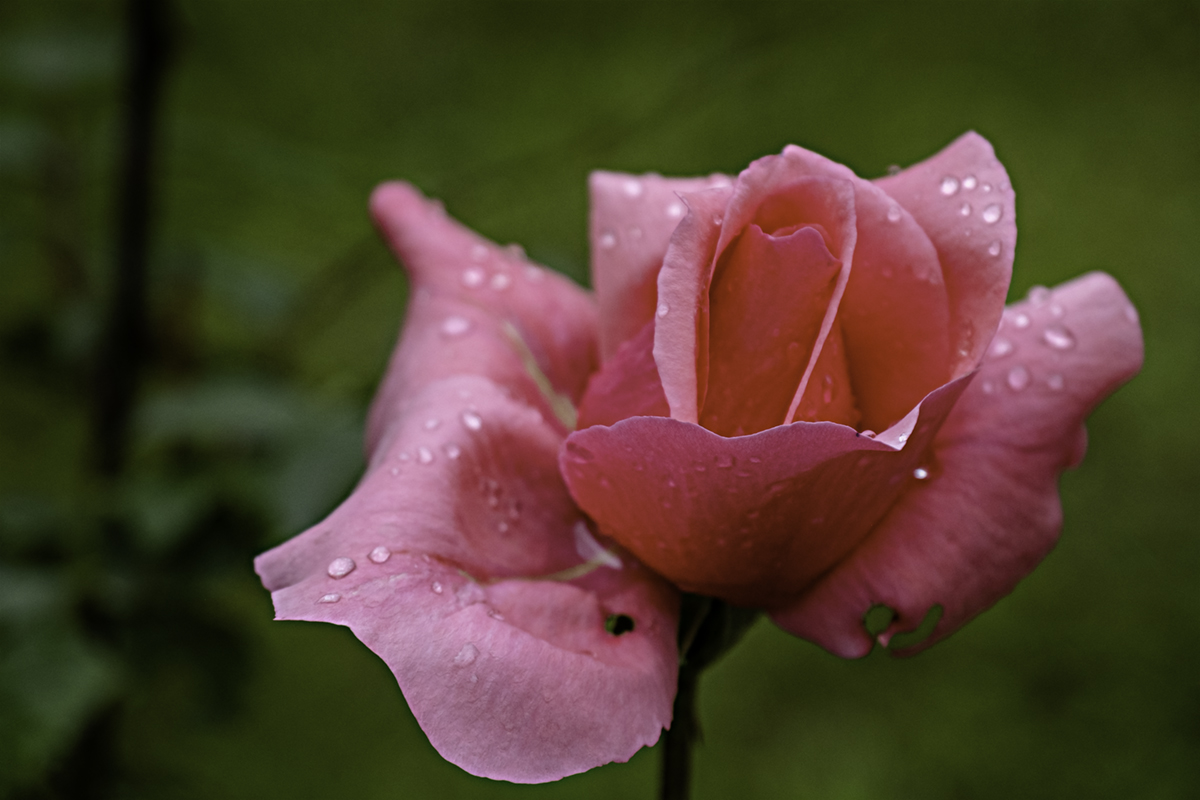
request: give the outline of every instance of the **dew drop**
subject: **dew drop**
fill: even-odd
[[[470,288],[476,288],[483,284],[486,276],[484,271],[477,267],[471,267],[463,271],[461,279],[463,284]]]
[[[728,469],[733,467],[735,463],[735,460],[733,456],[726,454],[717,456],[716,461],[716,466],[721,469]]]
[[[671,204],[667,207],[666,212],[669,217],[678,219],[684,216],[686,209],[683,203],[677,201]]]
[[[356,565],[353,559],[346,557],[339,557],[330,562],[327,568],[327,573],[331,578],[339,579],[344,577],[355,570]]]
[[[497,531],[502,534],[507,533],[510,527],[508,522],[504,521],[500,521],[497,525]]]
[[[1124,315],[1129,322],[1137,325],[1139,321],[1139,316],[1135,307],[1131,305],[1127,305],[1124,311]]]
[[[958,180],[952,176],[945,176],[940,183],[940,190],[943,195],[948,196],[952,196],[958,192],[960,184]]]
[[[640,227],[630,227],[629,232],[630,238],[636,240],[642,238],[643,233]]]
[[[989,356],[993,358],[1001,358],[1010,354],[1014,351],[1014,346],[1011,341],[998,335],[992,342],[988,352]]]
[[[859,435],[868,438],[874,438],[877,434],[872,430],[867,429],[860,432]]]
[[[1076,342],[1074,336],[1066,329],[1060,326],[1054,325],[1046,328],[1043,334],[1043,341],[1052,348],[1059,350],[1067,350],[1073,348]]]
[[[516,243],[510,243],[504,247],[506,253],[511,259],[518,260],[524,260],[526,256],[525,248],[521,245]]]
[[[341,599],[341,595],[338,593],[329,593],[321,596],[317,601],[318,603],[323,604],[336,603]]]
[[[984,380],[981,385],[982,391],[986,394],[993,394],[996,389],[995,385],[992,381],[988,380]]]
[[[447,337],[458,337],[468,332],[471,327],[471,323],[467,318],[456,315],[452,315],[443,320],[440,329],[442,334]]]
[[[981,191],[985,193],[990,193],[994,187],[989,183],[984,183],[981,187]]]
[[[468,666],[474,662],[478,656],[479,652],[474,643],[466,643],[453,660],[454,665],[460,667]]]
[[[1036,285],[1031,287],[1027,295],[1027,299],[1036,305],[1040,305],[1046,302],[1050,298],[1051,294],[1050,290],[1046,287],[1041,285]]]
[[[534,283],[543,281],[545,277],[544,271],[540,267],[531,264],[526,267],[524,273],[527,279]]]
[[[1010,389],[1015,392],[1019,392],[1025,389],[1028,385],[1030,381],[1030,375],[1027,369],[1023,366],[1018,365],[1010,370],[1007,375],[1006,382]]]
[[[1001,244],[999,240],[994,240],[987,246],[987,253],[992,256],[995,257],[1000,255],[1002,248]]]
[[[1000,220],[1002,216],[1003,210],[1000,204],[994,203],[985,207],[981,214],[983,221],[988,224],[994,224]]]
[[[902,444],[906,442],[909,438],[909,434],[903,433],[898,436],[897,439],[898,443]]]
[[[461,454],[461,448],[457,445],[453,443],[448,443],[444,445],[443,449],[447,457],[452,460],[458,459]]]
[[[441,583],[437,581],[433,581],[430,588],[432,592],[439,595],[443,593],[443,587]]]
[[[902,219],[902,212],[899,206],[893,203],[888,209],[886,217],[889,222],[896,223]]]
[[[1055,303],[1050,306],[1049,310],[1051,315],[1055,318],[1062,318],[1065,314],[1065,309],[1060,305]]]
[[[917,467],[913,473],[913,477],[919,480],[925,480],[929,477],[929,473],[927,469],[921,467]]]
[[[471,249],[470,256],[473,261],[480,262],[484,261],[488,257],[489,250],[487,246],[483,244],[475,244]]]
[[[897,175],[904,170],[900,165],[896,164],[892,164],[887,167],[887,175],[892,176]]]
[[[701,473],[706,472],[707,467],[702,464],[694,464],[694,468],[696,472]]]
[[[976,188],[977,180],[974,175],[966,175],[962,182],[962,188],[966,190],[972,190]]]
[[[1018,313],[1013,318],[1013,323],[1016,328],[1021,329],[1027,328],[1030,324],[1030,318],[1025,313]]]
[[[393,476],[397,476],[399,473],[399,469],[393,466],[390,470],[390,474]]]
[[[970,215],[971,211],[971,207],[969,203],[964,203],[960,208],[959,212],[961,216],[966,217]]]
[[[433,453],[425,446],[418,447],[418,461],[422,464],[429,464],[433,462],[434,458]]]
[[[492,278],[490,282],[490,286],[493,290],[502,291],[508,288],[511,284],[512,280],[507,274],[501,273],[497,273]]]
[[[398,460],[405,462],[409,461],[412,457],[406,452],[402,451],[398,456]]]
[[[382,564],[389,560],[391,553],[390,549],[385,546],[381,545],[372,549],[368,557],[371,562],[377,564]]]
[[[822,399],[824,404],[827,405],[831,403],[833,399],[833,379],[831,375],[826,375],[823,380],[824,387],[823,385]]]
[[[1064,379],[1062,375],[1056,373],[1047,377],[1046,381],[1047,387],[1054,391],[1061,391],[1064,387]]]
[[[664,303],[659,305],[658,306],[656,312],[657,318],[664,318],[669,312],[669,306]]]
[[[600,248],[605,250],[612,249],[616,244],[616,236],[610,231],[603,231],[597,239],[597,243]]]
[[[477,413],[470,411],[464,411],[461,415],[461,419],[464,426],[471,431],[479,431],[482,426],[482,419]]]
[[[431,418],[425,421],[423,426],[425,430],[433,430],[437,428],[440,424],[440,420],[437,418]]]

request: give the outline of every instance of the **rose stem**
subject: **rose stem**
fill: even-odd
[[[700,669],[690,666],[686,661],[680,665],[677,693],[674,701],[672,726],[664,734],[661,750],[660,795],[661,800],[688,800],[690,793],[692,749],[694,744],[701,736],[696,716],[695,703]]]

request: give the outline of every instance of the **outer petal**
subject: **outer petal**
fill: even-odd
[[[951,315],[953,377],[969,372],[978,363],[998,323],[1010,281],[1016,237],[1014,195],[1009,179],[986,139],[969,131],[931,158],[894,175],[873,182],[909,212],[933,242],[941,263]]]
[[[1135,310],[1110,276],[1092,273],[1049,292],[1043,289],[1011,308],[982,369],[951,414],[934,443],[935,462],[930,465],[931,478],[912,487],[865,542],[797,602],[771,616],[783,628],[847,658],[865,655],[873,644],[861,621],[871,605],[886,604],[898,614],[880,641],[885,644],[894,632],[916,629],[930,608],[939,603],[944,611],[930,638],[911,650],[919,649],[945,636],[1007,594],[1053,547],[1062,523],[1056,482],[1061,471],[1079,463],[1085,443],[1083,420],[1100,401],[1139,370],[1144,352]]]
[[[677,594],[630,558],[619,570],[604,566],[570,582],[539,577],[580,565],[579,541],[592,545],[585,522],[564,491],[555,462],[561,435],[534,410],[506,398],[501,388],[482,378],[460,377],[433,383],[398,409],[364,479],[352,496],[323,523],[256,559],[256,569],[272,593],[278,617],[345,624],[391,667],[419,723],[442,756],[477,775],[520,782],[550,781],[615,760],[624,760],[655,739],[670,720],[677,665],[675,643]],[[608,614],[625,614],[635,621],[634,631],[617,637],[604,631]]]
[[[588,294],[564,277],[527,262],[520,251],[499,248],[448,217],[440,204],[428,200],[407,183],[388,183],[377,188],[371,199],[371,214],[397,256],[407,267],[414,283],[413,311],[421,319],[409,321],[404,341],[396,353],[373,407],[384,410],[400,395],[446,375],[470,373],[491,375],[523,396],[528,390],[510,382],[512,359],[521,363],[524,377],[541,383],[542,395],[560,406],[578,401],[596,364],[596,308]],[[371,438],[378,436],[380,411],[373,410],[369,426]],[[434,314],[444,314],[439,325],[431,325]],[[494,359],[500,359],[494,371],[488,364]],[[467,331],[455,318],[468,322]]]
[[[875,438],[859,435],[851,428],[831,422],[796,423],[745,436],[727,439],[695,425],[668,418],[638,417],[571,433],[560,456],[560,466],[574,500],[595,520],[602,532],[633,552],[643,562],[685,590],[719,597],[739,605],[769,607],[793,599],[824,571],[844,557],[877,523],[911,480],[937,430],[967,382],[967,377],[934,392],[899,424]]]
[[[656,174],[636,175],[598,171],[589,176],[590,211],[591,275],[600,311],[600,352],[602,360],[607,361],[622,343],[636,335],[653,316],[656,303],[656,278],[666,253],[670,236],[687,211],[678,195],[733,182],[724,175],[714,175],[707,178],[665,178]]]

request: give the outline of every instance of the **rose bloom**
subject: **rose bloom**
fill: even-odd
[[[405,327],[370,413],[366,437],[369,467],[354,493],[322,523],[256,559],[280,618],[344,624],[389,665],[421,726],[441,755],[474,774],[520,782],[549,781],[632,755],[670,725],[678,665],[676,637],[681,589],[766,611],[777,625],[844,657],[859,657],[942,609],[926,647],[996,602],[1050,550],[1062,525],[1056,478],[1084,456],[1086,414],[1142,365],[1142,342],[1136,312],[1112,278],[1095,272],[1004,309],[1016,237],[1014,193],[986,140],[970,132],[924,163],[873,182],[798,146],[756,161],[737,177],[680,179],[595,172],[590,181],[594,295],[465,229],[407,184],[383,184],[370,201],[374,220],[410,273],[412,289]],[[863,614],[879,603],[895,611],[891,624],[874,638],[864,629]]]

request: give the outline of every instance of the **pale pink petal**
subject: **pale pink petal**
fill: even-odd
[[[277,618],[323,621],[346,625],[391,667],[422,729],[444,757],[477,775],[520,782],[549,781],[629,756],[654,741],[670,721],[677,666],[675,632],[678,598],[674,590],[628,556],[613,556],[580,578],[565,574],[593,555],[580,548],[581,539],[595,548],[584,518],[566,494],[555,463],[562,436],[536,410],[511,399],[491,380],[464,376],[434,382],[393,407],[365,477],[350,498],[321,524],[257,558],[256,569],[274,598]],[[634,629],[618,637],[604,630],[608,615],[627,615]]]
[[[622,343],[636,335],[653,316],[656,305],[656,280],[672,233],[686,213],[686,207],[678,195],[733,182],[724,176],[715,175],[708,178],[665,178],[656,174],[636,175],[598,171],[589,176],[591,264],[591,277],[600,311],[599,339],[601,359],[607,361]]]
[[[596,425],[609,425],[631,416],[669,416],[670,413],[653,356],[654,321],[645,324],[641,332],[621,345],[616,352],[591,379],[579,407],[578,427],[582,429]]]
[[[1057,485],[1059,474],[1079,462],[1085,442],[1083,420],[1098,403],[1139,370],[1144,353],[1136,313],[1114,279],[1095,272],[1050,291],[1042,290],[1010,309],[982,367],[936,437],[931,458],[920,465],[930,476],[908,484],[908,491],[867,539],[797,602],[771,615],[782,628],[848,658],[865,655],[873,644],[862,623],[866,610],[879,603],[890,607],[898,614],[881,639],[916,628],[934,605],[944,610],[931,636],[913,651],[944,637],[1006,595],[1054,546],[1062,521]]]
[[[783,423],[813,351],[842,266],[829,251],[821,234],[814,227],[803,227],[785,235],[769,235],[753,222],[729,249],[716,270],[710,291],[709,387],[699,421],[706,428],[724,436],[752,434]]]
[[[638,417],[574,432],[568,437],[560,457],[560,467],[573,497],[604,533],[684,590],[715,596],[745,606],[769,606],[787,602],[848,553],[875,525],[910,482],[941,422],[966,384],[964,378],[935,391],[905,419],[876,438],[859,435],[852,429],[832,422],[800,422],[741,437],[725,438],[696,425],[669,418]]]
[[[500,248],[448,217],[440,204],[428,200],[406,183],[387,183],[377,188],[371,199],[371,213],[390,246],[407,267],[412,279],[414,296],[423,291],[437,297],[473,306],[492,317],[520,357],[530,356],[551,387],[568,401],[577,402],[597,361],[595,345],[597,311],[589,294],[558,274],[528,262],[520,251]],[[440,360],[441,351],[410,348],[405,358]]]
[[[715,249],[721,230],[722,215],[732,192],[729,187],[718,187],[684,196],[689,211],[673,235],[661,269],[658,274],[658,302],[655,313],[654,357],[673,418],[696,423],[707,367],[709,290]]]
[[[1010,281],[1016,235],[1014,194],[1007,174],[987,140],[970,131],[930,158],[895,175],[879,179],[874,183],[902,206],[930,237],[940,259],[951,315],[953,377],[972,370],[985,350],[999,320]]]

